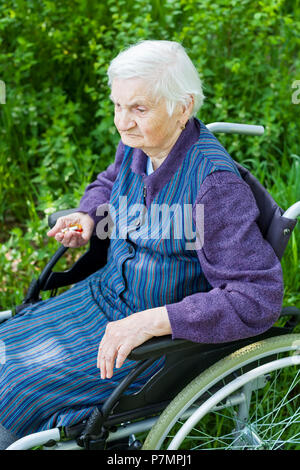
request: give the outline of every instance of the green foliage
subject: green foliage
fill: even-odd
[[[3,296],[0,301],[4,308],[14,298],[18,303],[35,267],[43,265],[46,254],[55,245],[47,242],[45,216],[54,210],[77,206],[87,184],[113,160],[118,137],[114,127],[106,73],[109,62],[122,49],[142,39],[167,39],[181,41],[196,66],[203,81],[206,98],[205,105],[198,115],[204,122],[227,121],[265,125],[265,135],[260,138],[225,136],[221,140],[234,158],[246,164],[270,190],[273,196],[284,208],[299,199],[299,105],[292,104],[293,82],[300,79],[300,0],[218,0],[213,2],[209,0],[108,0],[104,3],[93,0],[3,0],[0,4],[0,79],[6,83],[6,105],[0,105],[0,220],[2,226],[0,261]],[[287,304],[293,299],[299,302],[298,285],[294,282],[300,267],[297,252],[300,235],[297,231],[287,254],[291,275],[286,274]],[[9,262],[18,261],[19,270],[9,274]]]

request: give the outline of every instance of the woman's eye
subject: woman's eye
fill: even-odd
[[[143,113],[146,111],[144,108],[137,108],[138,112]]]

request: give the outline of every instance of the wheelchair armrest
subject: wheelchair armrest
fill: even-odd
[[[283,334],[290,334],[295,326],[299,324],[300,316],[300,310],[295,307],[286,307],[282,309],[282,316],[291,316],[291,325],[288,324],[283,327],[274,326],[263,333],[256,336],[243,338],[228,342],[222,343],[198,343],[183,339],[178,339],[172,340],[172,336],[168,335],[159,337],[154,337],[131,351],[128,358],[137,361],[159,357],[165,354],[170,354],[187,351],[188,354],[197,352],[203,354],[209,353],[212,351],[224,350],[228,352],[234,351],[251,343],[265,339],[273,336],[277,336]]]
[[[172,335],[166,335],[164,336],[152,338],[136,348],[133,349],[128,357],[129,359],[136,360],[144,360],[150,358],[158,357],[171,352],[177,352],[184,349],[185,350],[191,348],[199,347],[199,344],[183,339],[178,339],[172,340]]]
[[[74,209],[63,210],[55,212],[49,215],[48,220],[48,224],[51,229],[55,224],[58,218],[64,216],[74,213],[78,211],[78,208],[74,208]]]

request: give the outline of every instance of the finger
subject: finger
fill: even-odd
[[[77,245],[76,238],[81,235],[75,232],[66,232],[62,234],[61,232],[59,233],[63,236],[61,237],[63,238],[59,237],[60,239],[59,241],[66,247],[76,247]],[[55,237],[57,240],[57,236]],[[58,235],[60,234],[56,234]]]
[[[104,353],[106,354],[102,356],[100,360],[100,373],[101,379],[111,378],[113,374],[113,367],[114,361],[112,357],[111,358],[110,353]]]
[[[114,366],[115,358],[113,355],[109,355],[109,356],[105,358],[105,364],[106,374],[106,378],[110,378],[113,376],[113,372]]]
[[[56,223],[55,226],[50,229],[47,233],[48,237],[49,235],[50,237],[55,235],[56,233]]]
[[[72,248],[76,248],[81,246],[82,242],[82,238],[80,233],[73,232],[70,240],[68,246]]]
[[[102,340],[99,345],[98,349],[97,360],[97,368],[100,368],[100,362],[102,350],[102,341],[104,340]]]
[[[100,368],[101,351],[101,349],[99,345],[97,357],[97,362],[96,367],[99,368]]]
[[[59,232],[66,226],[66,222],[65,218],[61,217],[56,221],[56,223],[52,229],[50,229],[47,233],[48,236],[54,236]]]
[[[109,351],[101,351],[99,360],[99,364],[101,379],[110,378],[113,376],[114,363],[116,358],[117,352],[118,351],[115,351],[110,347]]]
[[[100,373],[101,379],[105,379],[106,377],[106,363],[104,353],[105,355],[105,348],[103,348],[103,346],[105,343],[105,337],[103,337],[98,349],[97,364],[97,368],[101,369],[100,370]]]
[[[106,366],[105,360],[103,356],[101,356],[100,361],[100,366],[99,364],[100,371],[100,375],[101,379],[105,379],[106,377],[106,369],[105,364]]]
[[[86,223],[86,225],[83,221],[82,226],[82,232],[80,233],[82,240],[84,244],[88,241],[90,240],[93,230],[93,226],[90,224]]]
[[[70,243],[72,239],[73,233],[74,232],[71,232],[67,231],[63,233],[64,238],[63,239],[63,244],[68,246]]]
[[[57,232],[59,233],[56,233],[54,237],[58,242],[62,242],[62,241],[64,237],[64,236],[61,232]]]
[[[83,232],[79,234],[81,238],[82,244],[85,244],[90,240],[92,231],[90,229],[89,231],[84,229],[83,227]]]
[[[116,368],[120,368],[123,364],[133,348],[128,345],[123,345],[119,348],[116,360]]]
[[[105,332],[101,340],[98,348],[97,363],[97,368],[100,368],[101,359],[103,356],[103,348],[105,344],[106,339],[106,335]]]

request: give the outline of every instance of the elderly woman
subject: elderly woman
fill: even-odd
[[[268,329],[277,318],[281,307],[283,288],[281,266],[273,250],[263,238],[257,225],[258,210],[250,189],[242,179],[232,159],[218,141],[195,116],[203,102],[201,82],[195,68],[181,45],[167,41],[144,41],[120,53],[111,63],[108,72],[112,100],[115,110],[115,124],[121,138],[114,162],[86,188],[77,213],[61,218],[47,234],[66,246],[77,247],[88,242],[94,232],[100,237],[107,236],[107,226],[111,237],[107,265],[59,296],[26,308],[18,315],[0,327],[0,338],[6,346],[6,361],[1,372],[1,393],[0,420],[2,432],[2,447],[19,436],[51,427],[74,424],[88,417],[94,406],[105,399],[121,379],[135,363],[126,358],[131,350],[152,337],[171,334],[173,338],[184,338],[197,342],[211,343],[224,342],[255,335]],[[162,364],[163,360],[157,360],[128,391],[135,392]],[[63,231],[71,225],[81,223],[83,232]],[[104,210],[109,209],[110,220]]]

